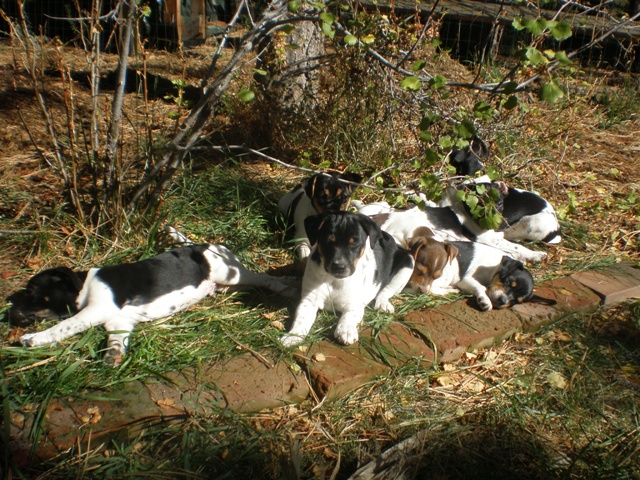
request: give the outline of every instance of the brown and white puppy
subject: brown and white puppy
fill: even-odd
[[[310,253],[310,245],[304,223],[307,217],[321,213],[330,212],[346,211],[349,207],[352,194],[356,185],[362,181],[362,176],[352,173],[325,172],[316,174],[303,180],[299,186],[284,195],[278,202],[278,209],[284,215],[288,227],[294,226],[294,240],[296,256],[304,261]]]
[[[436,295],[444,295],[458,291],[473,294],[481,310],[486,310],[507,308],[515,304],[525,302],[533,297],[534,278],[521,262],[503,254],[499,249],[473,242],[442,242],[434,239],[431,231],[417,230],[416,235],[409,240],[415,246],[426,245],[416,250],[414,271],[409,285],[417,293],[430,293]]]
[[[418,227],[411,238],[407,239],[407,246],[414,259],[414,269],[409,283],[414,292],[425,293],[429,292],[433,281],[441,277],[446,267],[451,264],[458,254],[458,249],[450,243],[441,241],[436,238],[431,229],[424,227]]]
[[[389,298],[405,289],[413,270],[413,259],[408,251],[400,247],[391,236],[384,232],[367,216],[346,212],[336,212],[308,217],[304,223],[313,249],[307,261],[303,278],[301,300],[297,308],[291,330],[281,340],[285,346],[293,346],[303,341],[313,326],[319,309],[330,309],[341,313],[334,335],[340,344],[348,345],[358,341],[358,326],[362,320],[366,306],[373,301],[375,310],[391,313],[395,310]]]

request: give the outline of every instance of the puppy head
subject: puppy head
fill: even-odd
[[[456,175],[461,176],[469,176],[473,175],[478,171],[484,169],[484,165],[481,160],[487,158],[490,153],[488,148],[484,142],[478,137],[474,136],[471,140],[468,147],[464,149],[454,151],[450,156],[450,163],[456,170]]]
[[[53,319],[64,318],[77,313],[76,300],[83,284],[82,274],[77,273],[66,267],[58,267],[51,269],[45,270],[32,277],[28,282],[26,288],[11,295],[6,299],[13,304],[7,314],[7,319],[11,325],[20,326],[25,326],[39,319]]]
[[[491,284],[487,289],[487,293],[495,309],[507,308],[515,304],[522,303],[530,299],[533,293],[534,283],[532,274],[524,267],[523,263],[507,256],[503,256],[498,273],[495,276]]]
[[[368,238],[372,249],[382,235],[380,228],[368,217],[363,215],[345,212],[334,212],[311,216],[305,219],[305,227],[311,245],[316,247],[309,259],[323,266],[325,271],[336,278],[345,278],[351,276],[355,271],[357,263],[364,253]]]
[[[363,178],[358,174],[348,173],[327,172],[329,173],[320,173],[302,181],[302,185],[306,194],[311,200],[314,207],[318,213],[346,211],[350,205],[350,201],[354,188],[353,184],[345,183],[343,180],[356,183],[360,183]]]
[[[414,231],[413,236],[407,240],[407,246],[415,261],[414,269],[410,281],[410,286],[415,292],[424,293],[428,293],[434,280],[441,277],[445,268],[458,256],[458,249],[454,246],[448,243],[439,241],[434,238],[433,233],[428,227],[420,227]]]

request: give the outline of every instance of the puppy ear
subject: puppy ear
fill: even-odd
[[[76,272],[71,269],[67,267],[57,267],[52,269],[41,272],[42,273],[48,273],[52,281],[62,283],[67,286],[71,286],[75,290],[80,291],[83,285],[83,281]]]
[[[306,178],[302,180],[301,185],[304,191],[309,198],[313,198],[317,180],[318,180],[318,175],[316,174],[309,178]]]
[[[370,243],[371,248],[373,249],[375,245],[379,240],[382,236],[382,231],[378,225],[369,217],[365,215],[361,214],[353,214],[357,216],[358,220],[365,231],[369,237]]]
[[[363,179],[364,178],[360,175],[355,173],[349,172],[345,172],[340,175],[340,178],[344,179],[344,180],[356,183],[361,183]]]
[[[407,247],[413,257],[416,258],[417,255],[421,248],[425,247],[426,243],[426,238],[419,236],[415,237],[407,238]]]
[[[500,277],[508,275],[516,270],[521,269],[519,270],[524,270],[525,268],[523,263],[510,257],[505,255],[502,258],[500,266]]]
[[[304,223],[305,228],[309,241],[312,246],[316,244],[318,239],[318,234],[324,220],[325,215],[319,214],[305,218]]]
[[[449,243],[445,243],[445,251],[447,252],[448,258],[448,263],[452,263],[455,258],[457,258],[459,252],[458,248],[453,245]]]

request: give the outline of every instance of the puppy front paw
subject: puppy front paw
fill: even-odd
[[[311,251],[309,245],[306,243],[299,243],[295,248],[295,253],[296,257],[300,260],[306,260],[308,256],[309,256]]]
[[[357,326],[338,324],[334,333],[334,336],[338,342],[344,345],[350,345],[355,343],[358,341],[359,337]]]
[[[297,345],[303,342],[305,337],[300,335],[294,334],[286,334],[286,335],[280,338],[280,342],[286,347],[292,347]]]
[[[393,305],[390,303],[389,299],[383,298],[384,299],[376,298],[374,306],[374,309],[381,312],[388,313],[394,313],[395,309]]]
[[[37,333],[32,334],[26,334],[20,337],[19,341],[23,346],[28,347],[36,347],[48,344],[48,342],[42,340],[41,336]]]
[[[527,260],[533,262],[540,262],[546,258],[548,253],[544,252],[536,251],[532,251]]]
[[[485,296],[480,296],[476,297],[479,306],[482,311],[488,311],[492,309],[492,305],[491,301],[488,296],[484,295]]]

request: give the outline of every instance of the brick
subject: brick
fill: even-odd
[[[305,353],[297,353],[297,359],[308,371],[311,384],[317,397],[332,400],[340,398],[350,391],[389,371],[389,367],[372,360],[364,348],[359,344],[345,347],[326,340],[312,345]],[[318,357],[324,360],[318,361]]]
[[[432,310],[411,312],[404,317],[405,323],[421,333],[432,342],[439,362],[450,362],[456,360],[466,351],[486,347],[499,342],[521,329],[521,323],[519,317],[509,310],[492,310],[488,312],[482,312],[470,307],[466,301],[458,301]]]
[[[237,412],[251,412],[278,407],[293,403],[299,403],[309,395],[309,389],[303,373],[294,371],[284,362],[279,362],[269,366],[252,355],[249,354],[235,357],[225,362],[213,365],[205,372],[201,373],[199,380],[201,385],[198,389],[190,392],[188,403],[205,405],[211,402]]]
[[[625,263],[597,270],[581,272],[571,275],[571,278],[590,288],[602,298],[603,305],[608,306],[631,299],[640,297],[640,269],[634,267],[628,263]]]
[[[523,331],[528,332],[536,331],[544,326],[549,325],[575,312],[593,312],[600,306],[600,297],[580,283],[569,277],[563,277],[539,284],[535,287],[534,294],[539,298],[534,301],[515,306],[511,309],[521,318],[523,325]],[[555,302],[552,304],[545,304],[545,302]]]
[[[389,324],[373,338],[370,331],[362,331],[360,337],[360,345],[366,348],[368,355],[374,360],[387,365],[394,366],[400,366],[410,363],[414,364],[419,363],[426,366],[434,363],[435,357],[435,353],[431,347],[431,342],[418,332],[414,331],[406,324],[399,322],[393,322]]]

